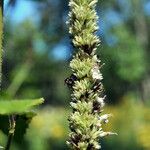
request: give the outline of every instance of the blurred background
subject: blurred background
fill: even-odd
[[[5,23],[3,73],[2,93],[1,98],[7,97],[8,93],[14,98],[23,99],[44,97],[45,103],[42,107],[38,109],[38,115],[31,120],[29,126],[24,124],[25,120],[20,120],[17,124],[17,129],[13,145],[12,150],[64,150],[68,149],[65,142],[68,137],[68,126],[67,117],[70,111],[69,103],[70,99],[70,92],[63,82],[70,74],[69,62],[72,56],[73,50],[70,44],[68,29],[66,25],[68,11],[68,0],[5,0]],[[105,64],[101,70],[104,77],[103,83],[105,88],[105,92],[107,96],[106,101],[107,105],[104,112],[113,113],[113,117],[108,124],[104,126],[105,131],[114,131],[118,133],[118,136],[107,137],[101,140],[102,146],[102,150],[150,150],[150,59],[150,0],[108,0],[98,2],[97,11],[99,18],[98,24],[100,28],[97,33],[101,39],[101,45],[98,49],[97,53],[99,54],[101,61]],[[6,135],[8,126],[7,121],[5,126],[0,119],[0,145],[5,145],[7,137]],[[24,138],[19,136],[20,133],[26,133]],[[7,117],[3,120],[8,120]]]

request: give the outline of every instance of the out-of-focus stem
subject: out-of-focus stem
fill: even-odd
[[[0,0],[0,82],[1,84],[2,72],[2,58],[3,44],[3,12],[4,0]],[[5,150],[9,150],[11,145],[13,136],[14,136],[15,128],[15,123],[16,125],[15,121],[15,117],[16,116],[12,115],[10,116],[9,117],[9,123],[10,125],[8,139],[6,145]]]
[[[0,0],[0,83],[1,83],[2,69],[2,52],[3,38],[3,8],[4,0]]]
[[[9,115],[9,121],[10,125],[8,138],[7,143],[5,149],[6,150],[10,150],[11,145],[14,134],[15,130],[16,123],[14,114],[13,116],[12,114],[10,117]]]

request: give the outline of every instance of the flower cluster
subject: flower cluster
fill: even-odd
[[[70,139],[66,142],[70,147],[75,150],[93,150],[100,149],[101,147],[99,142],[99,138],[115,133],[107,132],[103,132],[101,125],[108,122],[108,118],[112,115],[108,114],[101,115],[102,110],[103,112],[104,102],[105,96],[103,96],[103,87],[101,82],[103,78],[100,71],[101,63],[96,54],[96,50],[100,43],[100,41],[98,37],[95,33],[98,29],[97,21],[98,17],[95,10],[97,0],[70,0],[69,7],[70,7],[69,20],[68,22],[69,26],[69,33],[71,34],[72,42],[73,46],[77,52],[73,57],[72,61],[70,62],[70,66],[73,72],[71,76],[65,80],[67,84],[72,91],[72,95],[71,96],[72,100],[70,104],[73,110],[69,118],[69,124],[71,132],[69,136]]]

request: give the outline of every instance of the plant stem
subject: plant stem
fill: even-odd
[[[12,114],[10,117],[9,115],[9,121],[10,125],[8,138],[7,143],[5,149],[6,150],[10,150],[11,145],[14,134],[15,130],[16,123],[14,114],[13,116]]]
[[[3,8],[4,0],[0,0],[0,82],[1,84],[1,80],[2,72],[1,74],[2,70],[1,72],[2,68],[2,52],[3,38]]]
[[[0,82],[1,84],[1,80],[2,72],[1,74],[2,70],[2,54],[3,40],[3,14],[4,0],[0,0]],[[9,123],[10,125],[8,138],[5,150],[9,150],[11,145],[15,130],[16,123],[15,118],[15,117],[16,116],[12,115],[10,116],[9,117]]]

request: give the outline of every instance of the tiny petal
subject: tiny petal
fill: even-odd
[[[117,133],[109,132],[102,132],[100,135],[100,137],[104,137],[110,135],[117,135]]]
[[[67,143],[65,144],[70,145],[70,142],[68,141],[65,142]]]
[[[104,102],[104,98],[102,98],[98,97],[97,100],[101,106],[102,107],[104,107],[105,103]]]
[[[102,120],[106,120],[110,117],[112,117],[112,115],[110,114],[105,114],[101,116],[100,115],[99,120],[104,121]]]
[[[91,71],[92,73],[92,78],[95,79],[102,80],[103,79],[102,75],[99,70],[99,66],[97,65],[95,65]]]
[[[97,58],[97,55],[94,55],[93,58],[94,62],[98,63],[102,62]]]
[[[103,123],[107,123],[106,124],[110,121],[108,119],[103,121],[105,122]]]
[[[111,114],[106,114],[99,117],[100,122],[107,123],[109,122],[108,118],[112,116]]]
[[[96,125],[97,127],[101,127],[101,124],[99,121]],[[101,129],[102,129],[103,128],[101,128]]]
[[[102,147],[100,145],[96,145],[95,147],[96,149],[100,149]]]

